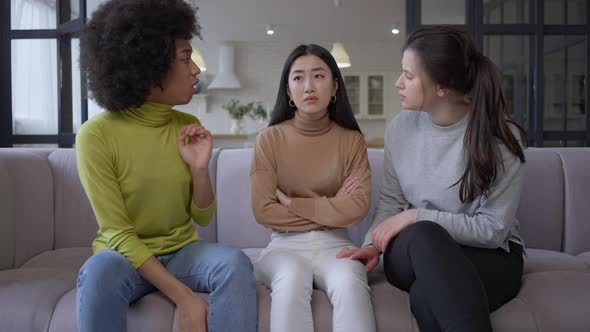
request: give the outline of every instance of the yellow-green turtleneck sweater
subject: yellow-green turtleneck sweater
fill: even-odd
[[[112,249],[124,255],[136,269],[150,257],[175,252],[190,242],[200,239],[190,219],[202,226],[209,224],[216,209],[216,200],[206,209],[197,208],[192,199],[192,181],[190,169],[179,154],[177,139],[183,126],[200,122],[194,116],[174,110],[167,105],[148,102],[140,107],[127,109],[119,112],[106,112],[93,117],[80,128],[76,138],[76,156],[79,175],[96,217],[99,228],[93,247],[94,253],[107,249]]]

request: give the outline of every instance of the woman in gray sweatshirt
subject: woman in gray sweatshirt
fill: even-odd
[[[343,249],[338,256],[363,261],[368,272],[376,266],[382,253],[385,275],[391,284],[409,293],[412,311],[421,331],[492,331],[489,314],[517,295],[522,277],[524,244],[518,232],[518,221],[515,216],[520,197],[524,159],[522,144],[524,133],[520,127],[508,119],[498,70],[490,60],[479,52],[466,33],[451,27],[431,26],[419,29],[410,35],[404,47],[401,75],[396,83],[404,109],[388,126],[385,139],[384,177],[374,222],[361,249]]]

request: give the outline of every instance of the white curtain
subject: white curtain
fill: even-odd
[[[58,94],[57,79],[57,43],[55,39],[15,39],[11,44],[13,129],[14,134],[57,134],[57,98]],[[11,0],[11,23],[12,29],[56,29],[56,17],[55,0]]]

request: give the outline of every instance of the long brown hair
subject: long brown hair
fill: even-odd
[[[519,125],[509,119],[506,109],[505,101],[501,88],[501,82],[498,69],[489,59],[478,51],[467,33],[456,28],[444,26],[431,26],[418,29],[409,36],[403,49],[415,52],[428,76],[436,83],[446,88],[472,96],[472,111],[464,136],[465,168],[461,177],[454,185],[460,184],[460,198],[462,202],[475,200],[478,196],[487,196],[491,184],[496,178],[498,165],[503,162],[498,142],[504,144],[511,153],[518,157],[521,162],[525,162],[523,150],[510,128],[510,123],[520,130],[521,142],[525,142],[525,132]]]

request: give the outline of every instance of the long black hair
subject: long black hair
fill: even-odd
[[[312,44],[307,45],[301,45],[297,47],[291,52],[286,61],[283,68],[279,85],[276,101],[269,124],[271,126],[293,118],[295,114],[296,108],[289,106],[290,99],[287,93],[288,87],[288,79],[291,67],[295,60],[301,56],[308,55],[314,55],[320,58],[330,68],[333,79],[338,82],[338,88],[336,92],[336,98],[335,102],[330,102],[328,106],[328,114],[330,119],[342,127],[354,130],[362,133],[352,111],[342,76],[336,62],[330,52],[318,45]]]
[[[516,126],[520,132],[522,142],[525,142],[525,132],[520,126],[508,118],[498,69],[489,59],[478,51],[467,33],[456,28],[445,26],[431,26],[418,29],[409,36],[403,49],[413,51],[417,56],[427,75],[436,83],[446,88],[472,96],[472,110],[464,137],[464,146],[466,165],[463,173],[456,185],[460,183],[460,198],[462,202],[475,200],[478,196],[486,196],[497,174],[497,165],[503,161],[497,142],[504,144],[521,162],[525,162],[523,150],[517,139],[513,134],[509,124]]]

